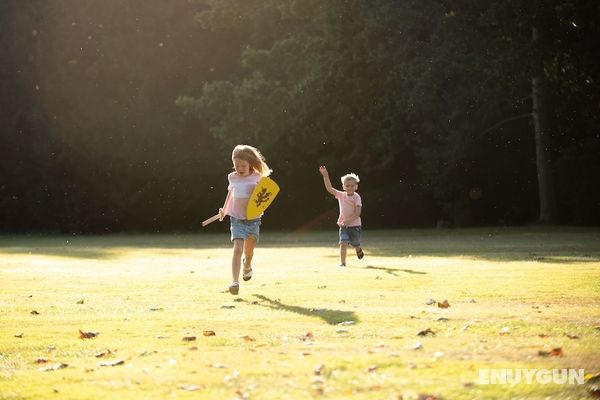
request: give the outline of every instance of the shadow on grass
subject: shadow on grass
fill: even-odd
[[[365,267],[365,269],[374,270],[378,270],[385,271],[385,272],[394,276],[399,276],[401,275],[397,272],[401,272],[411,274],[427,274],[427,272],[413,270],[411,269],[399,269],[383,267],[377,267],[369,265],[369,266]]]
[[[359,321],[358,317],[354,312],[350,311],[337,310],[322,308],[307,308],[299,306],[289,305],[283,303],[278,300],[274,300],[262,295],[252,295],[261,301],[257,305],[277,310],[285,311],[308,316],[320,318],[328,324],[335,325],[345,321],[353,321],[357,324]]]

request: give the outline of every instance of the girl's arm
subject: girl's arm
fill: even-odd
[[[228,192],[222,208],[219,208],[219,220],[222,221],[225,215],[224,216],[224,211],[227,207],[228,203],[230,202],[231,196],[232,191],[230,189]]]
[[[320,166],[319,170],[323,177],[324,184],[325,186],[327,191],[331,194],[335,196],[336,192],[334,188],[332,187],[329,176],[328,172],[325,166]]]

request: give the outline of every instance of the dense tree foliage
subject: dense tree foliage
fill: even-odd
[[[231,148],[240,142],[256,145],[264,152],[283,191],[270,211],[272,226],[288,228],[332,223],[335,206],[323,190],[317,165],[326,163],[333,174],[359,173],[365,205],[365,222],[372,227],[448,224],[456,226],[542,222],[599,224],[600,190],[594,184],[600,174],[599,68],[593,57],[598,51],[600,5],[591,0],[573,1],[501,0],[493,2],[363,0],[222,0],[121,2],[12,0],[0,3],[0,91],[0,207],[4,231],[50,230],[55,231],[192,230],[203,216],[211,215],[223,200]]]

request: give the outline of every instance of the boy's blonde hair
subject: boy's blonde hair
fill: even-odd
[[[236,158],[247,161],[252,169],[259,174],[264,177],[270,175],[272,171],[266,163],[264,157],[258,149],[252,146],[248,145],[236,145],[232,152],[232,160]]]
[[[342,184],[345,184],[347,180],[353,180],[357,183],[361,182],[360,181],[359,176],[354,173],[350,173],[341,177],[341,180]]]

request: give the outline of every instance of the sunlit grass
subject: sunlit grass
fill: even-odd
[[[336,232],[280,233],[264,231],[255,255],[255,278],[241,286],[240,297],[223,292],[229,283],[231,252],[226,234],[82,237],[0,237],[0,399],[85,398],[260,398],[416,398],[419,393],[437,394],[445,399],[491,399],[495,398],[560,399],[585,397],[589,385],[557,385],[553,384],[479,385],[478,368],[583,368],[588,373],[600,372],[600,231],[589,229],[528,229],[524,228],[447,231],[364,231],[365,259],[350,258],[347,268],[338,268]],[[563,357],[542,357],[537,352],[562,347]],[[80,340],[78,330],[101,333],[96,338]],[[426,303],[431,299],[451,303],[446,310]],[[68,367],[45,372],[39,370],[62,362]],[[417,336],[428,327],[436,336]],[[120,359],[122,365],[99,366]],[[203,336],[210,329],[216,336]],[[196,341],[182,340],[195,335]]]

